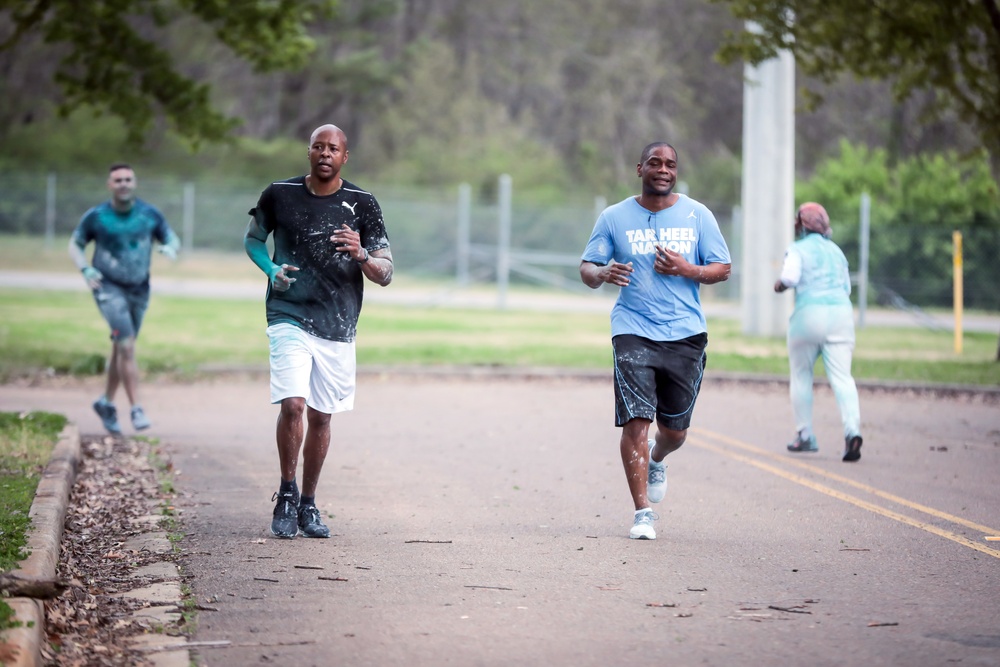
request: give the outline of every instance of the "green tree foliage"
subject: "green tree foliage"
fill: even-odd
[[[995,161],[1000,159],[1000,8],[995,0],[802,0],[711,0],[728,6],[736,18],[757,24],[759,31],[730,32],[718,53],[723,62],[746,61],[756,65],[785,49],[793,53],[800,71],[823,82],[832,83],[845,71],[863,79],[891,79],[896,97],[903,100],[916,90],[930,89],[935,95],[927,109],[937,115],[952,109],[963,119],[974,126]]]
[[[349,171],[366,183],[379,180],[454,188],[458,180],[494,188],[496,173],[511,173],[520,194],[532,187],[541,196],[590,200],[597,194],[612,200],[635,192],[637,154],[649,140],[667,139],[682,152],[681,176],[692,195],[716,207],[730,208],[739,198],[743,79],[740,63],[723,66],[713,59],[727,30],[738,31],[741,24],[724,6],[697,0],[517,0],[466,2],[459,0],[336,0],[336,13],[325,12],[333,1],[248,0],[236,3],[165,0],[47,0],[49,8],[15,39],[16,15],[26,20],[42,0],[0,2],[0,96],[0,167],[88,170],[121,158],[158,160],[149,170],[176,172],[189,142],[176,140],[170,127],[197,139],[218,136],[238,120],[241,125],[224,136],[258,143],[285,140],[300,146],[319,123],[334,122],[346,130],[352,149]],[[953,115],[931,125],[917,115],[927,91],[896,106],[887,81],[852,81],[845,75],[832,84],[803,78],[824,94],[824,105],[796,117],[796,165],[803,176],[836,149],[840,137],[876,147],[898,142],[889,159],[950,148],[966,151],[979,142]],[[146,62],[118,47],[116,20],[170,58],[159,62],[186,77],[189,86],[165,97],[182,111],[171,118],[136,62]],[[94,121],[89,103],[77,114],[53,120],[52,108],[69,100],[54,82],[57,70],[67,70],[81,81],[79,94],[99,105],[102,86],[108,94],[105,117]],[[189,174],[219,163],[213,173],[227,178],[254,168],[277,177],[288,169],[261,159],[229,169],[216,161],[205,144],[183,169]],[[114,109],[154,121],[141,146],[122,146]],[[62,26],[75,41],[45,41],[70,12],[87,39]],[[90,61],[115,65],[96,70],[95,88],[83,76]],[[268,67],[303,62],[303,68],[257,69],[251,60],[266,59]],[[212,114],[197,113],[211,104]]]
[[[53,76],[62,93],[61,110],[64,114],[85,106],[110,113],[123,119],[130,141],[139,145],[156,118],[163,115],[181,135],[194,143],[223,140],[240,121],[212,107],[209,86],[179,72],[173,56],[160,45],[163,35],[176,20],[189,15],[198,18],[238,57],[248,61],[258,73],[301,66],[316,46],[306,27],[318,17],[329,15],[335,9],[335,0],[258,0],[233,3],[222,0],[97,0],[82,2],[75,0],[0,0],[0,51],[14,49],[31,38],[39,39],[60,60]]]
[[[935,155],[918,155],[890,167],[885,149],[871,149],[842,142],[840,154],[821,164],[812,178],[797,185],[797,201],[820,201],[831,215],[834,237],[856,269],[859,255],[859,205],[862,192],[871,196],[869,276],[881,301],[896,293],[915,305],[950,307],[952,299],[953,230],[963,234],[965,306],[993,310],[1000,309],[1000,267],[995,259],[1000,253],[1000,192],[983,151],[971,159],[960,159],[954,152]]]

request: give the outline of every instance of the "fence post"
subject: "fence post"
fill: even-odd
[[[44,248],[47,250],[51,250],[55,234],[57,177],[55,173],[49,173],[47,176],[46,201]]]
[[[593,216],[595,222],[597,219],[607,206],[607,199],[603,196],[599,195],[595,196],[594,203],[594,214]]]
[[[459,188],[458,207],[457,214],[458,218],[457,233],[456,264],[456,278],[459,285],[464,286],[468,285],[469,281],[471,210],[471,185],[467,183],[460,183]]]
[[[498,224],[497,261],[496,269],[497,275],[498,299],[497,308],[503,310],[506,306],[506,297],[509,280],[510,264],[511,218],[512,177],[506,173],[499,176],[498,199]]]
[[[870,196],[866,191],[861,194],[860,209],[860,228],[859,251],[858,284],[858,306],[859,310],[858,323],[858,328],[865,328],[865,315],[867,307],[868,277],[870,230]]]
[[[193,250],[194,222],[195,198],[195,186],[193,182],[185,182],[183,189],[183,249],[185,254],[189,254]]]
[[[953,233],[953,265],[954,275],[953,279],[954,335],[954,350],[956,354],[961,354],[963,350],[963,321],[962,323],[964,297],[963,292],[963,267],[962,244],[962,233],[956,229]]]

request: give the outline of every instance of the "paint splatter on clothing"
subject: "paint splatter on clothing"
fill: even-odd
[[[654,272],[655,246],[659,245],[679,253],[691,264],[731,263],[728,247],[712,212],[702,203],[680,194],[678,201],[670,207],[657,212],[646,210],[633,196],[609,207],[600,214],[582,257],[583,261],[605,266],[612,259],[621,263],[633,262],[633,272],[628,286],[622,288],[611,314],[612,335],[632,334],[658,341],[680,340],[706,331],[706,323],[700,303],[699,282],[678,276],[664,276]]]
[[[92,261],[93,267],[100,271],[104,279],[123,286],[138,286],[148,284],[150,273],[150,259],[154,240],[162,244],[167,244],[173,233],[160,211],[142,200],[136,199],[128,212],[118,212],[112,207],[111,202],[105,202],[88,210],[84,215],[72,235],[73,242],[82,248],[94,240],[95,249]]]
[[[312,194],[305,185],[305,175],[271,184],[262,193],[256,206],[249,212],[266,232],[273,235],[274,249],[272,260],[277,265],[288,264],[301,269],[291,274],[296,280],[287,291],[279,292],[268,287],[266,299],[267,324],[290,323],[317,337],[335,341],[350,342],[354,341],[363,298],[364,278],[360,265],[347,253],[338,251],[329,237],[344,224],[359,233],[361,245],[370,252],[389,247],[382,211],[373,195],[344,180],[340,189],[331,195],[319,196]]]

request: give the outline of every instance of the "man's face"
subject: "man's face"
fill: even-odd
[[[314,134],[308,153],[310,162],[311,175],[318,180],[328,182],[337,177],[343,165],[348,160],[348,151],[346,147],[346,138],[343,132],[327,129]]]
[[[665,196],[670,195],[676,182],[678,170],[677,157],[675,151],[667,146],[661,146],[652,150],[646,160],[637,166],[638,175],[642,180],[643,194],[659,196]]]
[[[108,187],[115,202],[126,204],[133,202],[136,183],[134,171],[132,169],[122,168],[110,172],[108,180]]]

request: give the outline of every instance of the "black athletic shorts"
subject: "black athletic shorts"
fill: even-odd
[[[702,333],[677,341],[655,341],[629,334],[614,336],[612,342],[614,350],[615,366],[616,426],[622,426],[633,419],[638,418],[655,421],[672,430],[684,430],[689,427],[694,406],[699,393],[706,362],[707,333]]]

